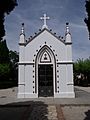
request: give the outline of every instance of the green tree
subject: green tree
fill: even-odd
[[[10,87],[9,86],[12,87],[10,86],[14,86],[17,85],[18,75],[18,53],[15,51],[9,51],[8,46],[7,48],[6,40],[2,41],[0,43],[0,88]]]
[[[11,66],[11,75],[10,75],[13,80],[18,80],[18,65],[19,57],[18,52],[14,51],[10,50],[12,51],[9,51],[9,55]]]
[[[0,83],[4,83],[4,84],[5,87],[5,83],[7,86],[8,81],[9,83],[12,78],[12,75],[14,79],[15,77],[15,75],[14,75],[16,68],[14,65],[16,64],[14,63],[12,63],[10,56],[9,52],[10,53],[6,43],[6,40],[3,40],[3,36],[5,36],[5,31],[4,26],[5,16],[10,14],[11,10],[12,12],[15,7],[16,5],[17,7],[17,0],[0,0]],[[0,84],[0,88],[1,86],[2,88],[3,84]]]
[[[85,24],[86,23],[89,33],[89,41],[90,39],[90,0],[86,0],[86,4],[85,4],[87,15],[87,16],[84,20]]]
[[[10,64],[5,64],[7,63],[3,64],[5,63],[1,64],[0,65],[0,82],[1,82],[9,80],[10,74]]]
[[[84,60],[82,59],[77,60],[74,64],[74,73],[75,83],[78,84],[85,85],[90,84],[90,58]],[[79,75],[81,75],[81,79],[77,79],[78,74]]]
[[[3,36],[5,35],[4,23],[6,14],[7,15],[10,14],[11,10],[12,12],[15,7],[16,5],[17,7],[17,0],[0,0],[0,41],[3,40]]]
[[[10,60],[13,65],[13,67],[17,66],[17,64],[19,60],[19,53],[16,51],[14,51],[10,50],[9,52],[9,56]]]
[[[2,41],[0,43],[0,64],[3,63],[9,63],[10,62],[9,55],[9,50],[6,43],[6,40]]]

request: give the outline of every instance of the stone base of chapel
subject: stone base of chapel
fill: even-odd
[[[75,93],[73,92],[66,92],[68,93],[64,92],[59,93],[61,94],[56,94],[55,93],[54,98],[75,98]]]
[[[34,94],[26,93],[18,93],[18,96],[16,97],[21,98],[38,98],[38,94]]]
[[[75,93],[73,92],[69,92],[67,93],[63,92],[59,94],[54,94],[54,98],[75,98]],[[23,94],[25,93],[18,93],[18,96],[16,97],[21,98],[38,98],[38,94],[33,94],[27,93]]]

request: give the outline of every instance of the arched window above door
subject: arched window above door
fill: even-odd
[[[40,50],[37,55],[36,59],[38,64],[41,63],[54,63],[55,59],[54,55],[51,49],[46,45],[44,45]]]
[[[48,52],[48,51],[45,50],[40,59],[40,62],[43,63],[47,62],[51,62],[51,58]]]

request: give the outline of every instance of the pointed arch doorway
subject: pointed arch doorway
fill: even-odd
[[[54,96],[55,90],[55,58],[53,53],[49,47],[45,45],[45,46],[42,47],[40,51],[39,51],[37,56],[36,59],[36,75],[37,87],[38,97],[49,97]]]

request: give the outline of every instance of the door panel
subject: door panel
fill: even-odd
[[[49,96],[53,96],[53,65],[38,65],[38,92],[39,96],[48,97]]]

